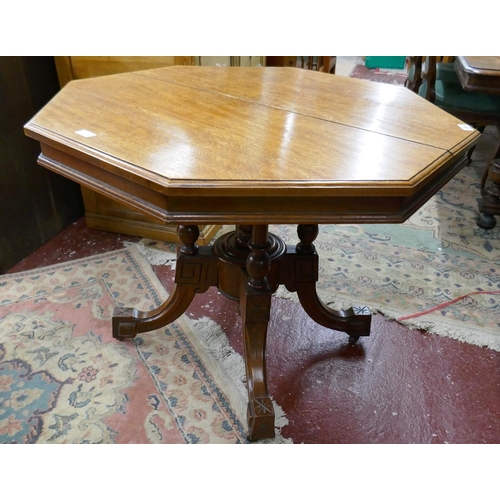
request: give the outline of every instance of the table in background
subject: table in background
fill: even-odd
[[[457,56],[454,64],[460,81],[465,90],[496,95],[500,95],[500,56]],[[477,221],[479,227],[486,229],[493,229],[496,225],[496,221],[495,216],[500,215],[500,145],[490,165],[484,171],[481,182],[481,199],[478,206],[480,214]],[[488,178],[491,181],[491,185],[486,185]],[[500,134],[500,127],[498,127]]]
[[[500,94],[500,56],[457,56],[454,63],[460,82],[465,90],[494,94]]]

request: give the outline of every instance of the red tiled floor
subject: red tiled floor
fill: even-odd
[[[500,443],[500,353],[419,331],[412,331],[379,315],[374,315],[371,337],[361,339],[356,346],[348,346],[346,334],[328,330],[314,323],[301,309],[300,305],[289,300],[274,298],[273,315],[269,327],[267,357],[269,392],[285,411],[290,422],[283,430],[283,435],[298,443]],[[79,220],[8,272],[17,272],[121,248],[125,241],[135,241],[139,239],[85,228],[84,220]],[[237,304],[222,296],[213,288],[205,294],[197,296],[187,312],[193,318],[209,316],[225,330],[234,348],[242,354],[242,336]],[[168,267],[155,267],[155,271],[167,290],[171,290],[173,273]]]

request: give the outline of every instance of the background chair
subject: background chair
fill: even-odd
[[[409,75],[406,86],[418,94],[459,119],[476,128],[482,132],[487,125],[500,126],[500,96],[484,93],[467,91],[462,86],[452,63],[438,62],[438,56],[418,56],[412,58],[413,71]],[[500,157],[500,147],[495,157]],[[425,71],[423,69],[425,61]]]
[[[466,91],[462,86],[455,71],[447,71],[445,76],[442,71],[438,74],[436,56],[427,56],[427,66],[422,83],[417,90],[418,94],[463,121],[477,128],[484,127],[488,125],[500,126],[500,96],[485,93]]]
[[[436,56],[426,56],[426,72],[421,72],[422,82],[415,90],[418,94],[464,122],[476,128],[482,133],[486,126],[495,126],[500,130],[500,95],[469,91],[463,88],[456,73],[449,70],[438,72],[438,67]],[[491,214],[481,213],[477,222],[479,226],[485,229],[492,229],[496,224]],[[481,181],[481,195],[483,199],[488,195],[486,185],[490,169],[486,168],[483,173]],[[492,160],[500,159],[500,144]],[[497,184],[495,180],[491,196],[496,197]],[[469,164],[471,159],[473,148],[469,153]],[[420,65],[420,71],[422,66],[422,60],[415,62]],[[413,74],[418,75],[418,66]]]
[[[404,86],[417,93],[423,81],[426,77],[425,58],[422,56],[410,56],[408,66],[408,75]],[[455,81],[459,83],[458,77],[454,68],[453,60],[454,56],[436,56],[436,79]]]

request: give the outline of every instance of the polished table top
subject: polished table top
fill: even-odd
[[[479,134],[455,118],[405,88],[293,68],[233,68],[178,66],[71,82],[25,126],[26,134],[42,142],[40,164],[117,200],[126,203],[168,223],[270,223],[402,222],[455,173],[452,166],[477,141]]]

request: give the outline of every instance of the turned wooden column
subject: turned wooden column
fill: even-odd
[[[236,240],[236,245],[238,248],[248,250],[250,241],[252,237],[252,225],[243,225],[239,224],[241,225],[237,225]]]
[[[263,291],[268,289],[267,275],[269,274],[271,267],[271,260],[268,251],[271,245],[270,241],[268,239],[268,225],[253,225],[252,237],[249,243],[249,247],[251,251],[246,262],[246,268],[249,275],[249,286],[254,289]]]
[[[196,243],[200,234],[199,225],[178,225],[177,230],[177,234],[182,244],[179,249],[180,253],[184,255],[191,256],[198,254],[198,246]]]
[[[249,397],[247,416],[249,427],[249,440],[256,440],[274,437],[274,412],[272,402],[268,394],[267,385],[265,356],[267,331],[270,314],[272,292],[270,290],[267,277],[271,268],[271,260],[267,251],[271,245],[268,239],[268,225],[254,225],[249,246],[251,250],[246,262],[246,271],[242,269],[240,308],[244,329],[244,340],[247,386]]]
[[[297,252],[303,254],[311,254],[315,252],[315,247],[313,243],[318,236],[319,228],[318,224],[299,224],[297,228],[297,233],[300,241],[296,246]]]

